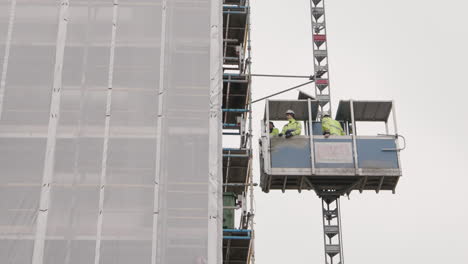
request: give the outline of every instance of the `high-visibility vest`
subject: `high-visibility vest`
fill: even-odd
[[[301,123],[292,118],[290,118],[288,123],[284,126],[282,130],[282,134],[287,134],[285,133],[289,130],[294,130],[290,133],[293,135],[300,135],[301,133],[302,126]]]
[[[270,137],[277,136],[279,135],[279,130],[276,128],[272,128],[271,132],[270,133]]]
[[[322,120],[322,129],[324,133],[328,133],[331,135],[345,135],[345,134],[341,125],[339,122],[329,117],[324,117]]]

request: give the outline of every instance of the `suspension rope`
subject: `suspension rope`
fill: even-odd
[[[309,84],[314,82],[314,80],[312,80],[307,82],[306,82],[302,84],[294,86],[295,87],[288,88],[279,92],[275,93],[265,97],[259,98],[261,99],[254,100],[250,103],[252,104],[269,98],[286,92],[293,90],[298,88]]]

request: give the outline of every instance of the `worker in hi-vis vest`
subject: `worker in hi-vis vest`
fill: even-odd
[[[279,130],[275,127],[273,122],[270,121],[269,124],[269,131],[270,137],[274,137],[279,135]]]
[[[327,138],[331,135],[337,135],[341,136],[346,134],[345,133],[340,123],[337,121],[331,118],[329,114],[325,114],[322,119],[322,127],[323,135]]]
[[[301,130],[302,128],[301,123],[295,120],[295,115],[294,111],[290,110],[287,110],[286,113],[285,113],[288,120],[288,123],[283,127],[282,131],[279,135],[280,137],[284,135],[285,135],[286,138],[289,138],[293,136],[299,135],[301,134]]]

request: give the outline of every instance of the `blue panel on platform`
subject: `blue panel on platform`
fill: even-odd
[[[310,153],[310,142],[308,137],[304,136],[299,136],[288,139],[276,137],[271,139],[271,160],[272,168],[289,168],[306,169],[311,168]],[[320,138],[314,138],[315,168],[354,168],[354,151],[351,137],[347,136],[342,137]],[[358,167],[365,169],[398,169],[398,158],[396,151],[386,151],[383,149],[396,149],[395,140],[390,138],[376,138],[357,138]]]
[[[322,127],[322,126],[321,122],[313,122],[312,125],[313,135],[321,135],[323,134]]]
[[[398,169],[398,157],[396,151],[385,151],[382,149],[396,149],[396,144],[394,139],[367,139],[357,138],[357,144],[358,160],[359,168],[368,168],[377,169],[381,168],[384,169],[393,168]]]
[[[311,168],[310,151],[310,145],[309,138],[304,136],[297,136],[288,139],[275,137],[271,139],[271,160],[272,168]]]

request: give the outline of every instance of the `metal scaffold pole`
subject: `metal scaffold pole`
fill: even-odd
[[[252,124],[252,116],[253,112],[252,107],[252,91],[251,82],[252,80],[251,59],[251,13],[250,7],[248,10],[247,19],[247,69],[249,83],[248,87],[249,87],[248,103],[249,125],[248,142],[250,159],[248,169],[249,190],[250,205],[249,206],[249,215],[248,219],[249,223],[249,227],[252,231],[253,235],[252,236],[249,255],[249,259],[251,264],[255,264],[255,243],[254,222],[254,218],[255,214],[254,209],[254,186],[253,182],[252,161],[253,156],[252,141],[253,137]]]

